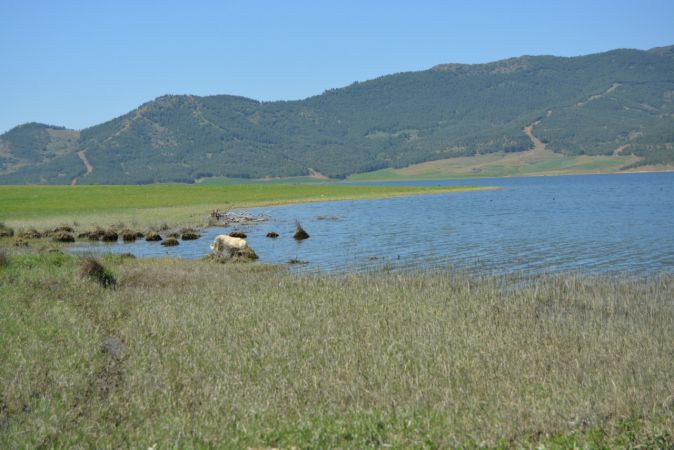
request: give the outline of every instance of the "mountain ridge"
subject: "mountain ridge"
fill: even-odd
[[[505,154],[530,150],[534,145],[524,129],[535,123],[535,135],[553,152],[566,155],[613,155],[618,148],[639,158],[637,165],[674,163],[674,45],[646,50],[617,49],[602,53],[570,57],[525,55],[482,64],[439,64],[426,70],[391,74],[337,88],[301,100],[263,101],[232,95],[162,95],[121,116],[79,131],[37,123],[21,124],[0,136],[0,184],[112,183],[192,182],[207,177],[255,178],[301,176],[316,172],[335,178],[387,168],[399,168],[428,161],[501,152]],[[83,154],[92,164],[83,165]]]

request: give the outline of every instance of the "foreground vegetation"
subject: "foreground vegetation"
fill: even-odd
[[[400,186],[304,185],[269,185],[257,184],[235,185],[199,185],[166,184],[162,185],[127,186],[0,186],[0,221],[16,229],[33,227],[42,228],[68,224],[78,227],[104,226],[121,222],[136,226],[150,226],[168,222],[173,225],[205,226],[211,210],[302,202],[392,197],[406,195],[457,192],[484,189],[483,187],[460,186],[426,187]]]
[[[102,259],[103,268],[62,253],[4,249],[0,258],[0,424],[0,447],[168,448],[203,447],[392,448],[474,446],[573,448],[579,446],[672,448],[674,441],[674,278],[670,275],[634,281],[609,277],[589,279],[568,275],[532,279],[478,278],[441,272],[332,275],[296,275],[278,267],[165,260],[139,260],[109,256]]]

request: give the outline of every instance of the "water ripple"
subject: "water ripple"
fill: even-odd
[[[248,241],[264,262],[285,263],[292,258],[307,261],[306,265],[294,266],[293,270],[354,271],[387,268],[448,268],[496,274],[577,271],[596,273],[616,272],[653,273],[674,270],[674,173],[655,174],[603,175],[473,180],[469,183],[502,186],[501,190],[376,200],[350,201],[281,206],[252,210],[272,217],[270,221],[242,228],[249,236]],[[199,240],[182,242],[180,246],[167,249],[156,243],[138,242],[131,244],[90,244],[73,247],[73,251],[97,251],[132,252],[138,256],[198,258],[209,252],[208,245],[215,234],[228,233],[230,229],[208,228]],[[298,219],[312,237],[298,244],[291,237]],[[275,240],[265,238],[265,234],[273,229],[281,235]],[[441,182],[419,182],[415,184],[460,184],[465,182],[445,181]]]

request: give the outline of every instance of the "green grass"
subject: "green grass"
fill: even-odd
[[[460,157],[426,162],[399,169],[384,169],[367,173],[356,174],[348,177],[348,181],[394,181],[424,179],[441,179],[553,175],[561,175],[591,173],[617,173],[622,168],[636,162],[638,158],[631,156],[567,156],[547,150],[531,150],[531,151],[507,154],[501,153],[496,153],[471,157]]]
[[[172,260],[135,260],[109,256],[103,259],[104,266],[117,278],[116,290],[76,276],[81,261],[70,255],[22,253],[15,249],[0,268],[0,436],[1,448],[207,448],[382,448],[442,448],[466,446],[573,448],[672,448],[674,444],[674,279],[670,274],[649,279],[585,278],[569,275],[530,279],[478,278],[441,272],[332,275],[294,275],[282,269],[258,264],[224,265]],[[122,343],[121,353],[102,351],[109,336]]]
[[[228,178],[230,177],[210,177],[199,180],[198,183],[204,185],[214,185],[248,184],[267,184],[271,185],[276,184],[327,184],[334,184],[338,182],[338,180],[330,179],[320,179],[308,176],[298,176],[296,177],[285,177],[262,179]]]
[[[0,186],[0,220],[15,228],[51,226],[57,224],[78,222],[83,225],[103,225],[122,222],[144,225],[166,222],[176,225],[202,225],[207,222],[208,214],[215,208],[248,207],[286,203],[388,197],[407,195],[463,191],[481,189],[477,187],[439,187],[320,185],[297,184],[293,185],[261,184],[231,185],[195,185],[165,184],[140,186]]]

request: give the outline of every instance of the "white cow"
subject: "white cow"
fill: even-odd
[[[246,241],[241,238],[233,237],[226,235],[216,235],[214,240],[210,247],[214,254],[222,255],[224,251],[231,255],[236,251],[245,249],[248,247]]]

